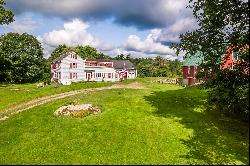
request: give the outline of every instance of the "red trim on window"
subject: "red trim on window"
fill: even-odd
[[[77,77],[77,72],[76,75],[76,80],[78,76]]]
[[[70,63],[70,69],[72,69],[72,63]]]
[[[77,67],[77,62],[76,64],[76,69]]]
[[[72,79],[72,73],[70,73],[70,79]]]

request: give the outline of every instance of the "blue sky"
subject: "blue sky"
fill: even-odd
[[[134,57],[154,57],[159,55],[169,59],[177,59],[174,50],[170,49],[166,43],[179,42],[179,34],[191,31],[197,28],[196,20],[193,18],[191,10],[186,8],[187,0],[90,0],[25,0],[8,0],[5,7],[15,13],[15,22],[8,25],[4,25],[0,27],[0,34],[11,32],[16,32],[21,33],[26,32],[37,37],[44,49],[44,57],[48,57],[53,49],[60,44],[65,44],[70,46],[83,45],[91,45],[107,55],[114,56],[121,53],[130,54]],[[177,58],[181,60],[184,53]]]

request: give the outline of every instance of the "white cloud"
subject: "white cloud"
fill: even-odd
[[[63,28],[59,30],[54,30],[50,32],[46,33],[41,37],[40,38],[43,43],[52,47],[55,47],[61,44],[65,44],[68,46],[87,45],[89,45],[95,47],[100,50],[110,50],[114,48],[110,45],[106,43],[104,43],[96,37],[89,32],[87,31],[90,25],[78,19],[73,19],[72,21],[64,23]]]
[[[15,32],[21,33],[28,32],[26,33],[34,32],[38,27],[39,29],[40,24],[32,19],[31,17],[22,17],[24,18],[19,18],[17,19],[13,22],[8,25],[2,25],[7,28],[7,27],[11,29],[11,30]]]
[[[162,29],[153,29],[148,35],[145,40],[143,40],[139,37],[136,35],[130,35],[127,40],[123,47],[126,51],[127,54],[130,53],[136,57],[151,57],[161,56],[167,59],[173,60],[177,59],[181,60],[185,53],[184,52],[180,52],[178,56],[176,55],[175,50],[170,48],[169,46],[165,45],[158,41],[159,36],[162,35]]]
[[[100,40],[89,32],[88,33],[89,24],[86,23],[78,19],[73,19],[73,20],[69,22],[65,22],[62,29],[56,30],[46,33],[42,36],[38,36],[37,39],[41,42],[44,49],[44,57],[48,57],[50,53],[53,49],[54,48],[61,44],[65,44],[68,46],[86,45],[89,45],[93,47],[97,48],[98,51],[106,51],[106,52],[114,49],[114,47],[107,43],[105,43]]]
[[[44,49],[44,57],[49,57],[50,52],[56,47],[61,44],[66,44],[67,46],[88,45],[95,47],[97,50],[102,52],[110,56],[115,56],[119,54],[131,54],[132,57],[150,57],[152,58],[160,55],[165,58],[173,60],[177,58],[175,51],[168,46],[164,45],[157,41],[159,36],[161,35],[162,31],[161,29],[153,29],[149,35],[143,40],[136,35],[129,35],[127,40],[123,45],[116,47],[112,46],[109,44],[103,42],[89,32],[88,31],[89,25],[86,23],[78,19],[73,20],[65,23],[61,29],[52,31],[44,34],[43,36],[38,36],[37,39],[41,42]]]
[[[126,43],[124,47],[129,51],[133,51],[142,52],[147,54],[151,54],[168,55],[174,55],[175,53],[173,49],[169,49],[171,48],[168,46],[163,45],[160,43],[155,41],[154,39],[155,35],[154,33],[159,32],[155,30],[150,33],[145,40],[141,40],[138,36],[134,35],[130,35],[128,38]]]
[[[50,46],[55,47],[61,44],[65,44],[69,46],[84,45],[93,45],[97,44],[95,42],[96,39],[91,34],[87,32],[87,28],[90,26],[86,23],[85,23],[78,19],[74,19],[72,22],[68,22],[64,23],[63,28],[64,29],[58,30],[53,30],[52,32],[46,33],[44,34],[42,38],[44,43]]]
[[[198,28],[198,24],[194,18],[192,18],[186,17],[188,18],[184,18],[177,21],[173,24],[172,25],[157,31],[155,32],[158,32],[153,34],[155,35],[154,38],[155,40],[161,42],[178,42],[180,41],[179,36],[181,34],[183,34],[188,31],[192,31]]]

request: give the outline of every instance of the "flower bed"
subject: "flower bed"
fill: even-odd
[[[98,108],[99,107],[94,106],[91,104],[84,104],[80,105],[73,105],[63,106],[56,110],[54,113],[56,116],[69,116],[81,118],[85,117],[92,114],[97,114],[102,111]]]

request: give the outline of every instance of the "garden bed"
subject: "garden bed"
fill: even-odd
[[[98,107],[94,106],[91,104],[84,104],[80,105],[73,105],[63,106],[56,110],[54,113],[56,116],[69,116],[81,118],[85,117],[92,114],[97,114],[101,112],[101,111]]]

